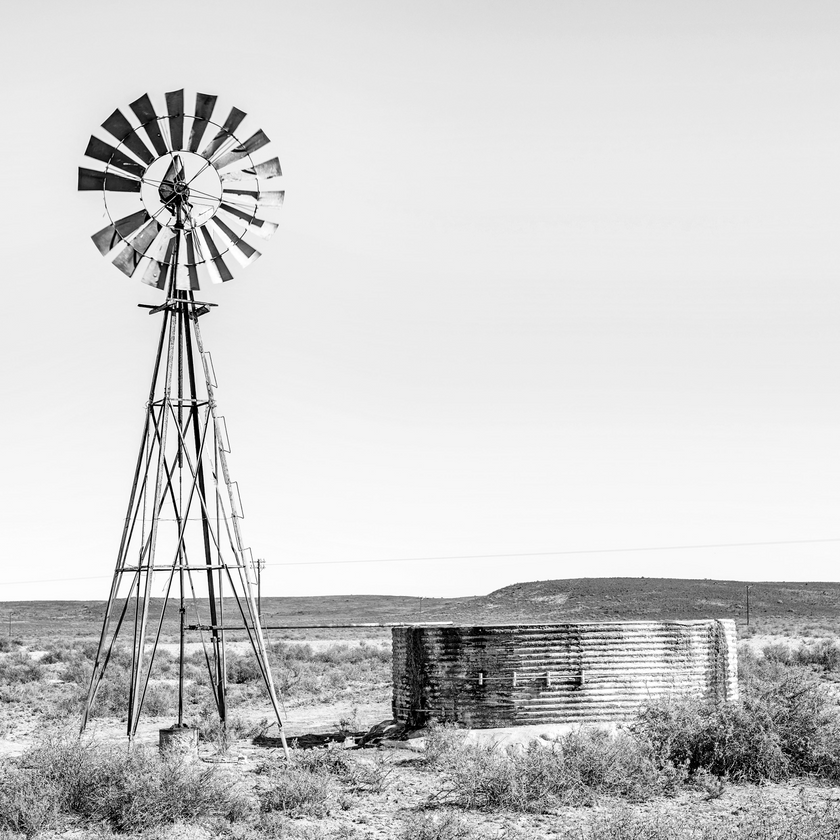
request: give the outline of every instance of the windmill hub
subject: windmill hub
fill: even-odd
[[[159,157],[151,163],[142,179],[140,192],[143,203],[149,215],[163,226],[172,227],[176,225],[179,217],[186,230],[193,230],[203,227],[216,215],[221,203],[223,191],[220,175],[201,155],[180,150]]]

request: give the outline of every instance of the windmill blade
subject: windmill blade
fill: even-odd
[[[97,190],[120,192],[141,192],[141,182],[127,179],[110,172],[103,172],[79,167],[78,190],[82,191]]]
[[[201,232],[211,256],[206,262],[211,275],[211,280],[217,283],[230,281],[233,275],[230,271],[211,236],[206,226],[201,228]]]
[[[279,161],[276,157],[259,164],[254,167],[254,174],[259,178],[263,178],[268,179],[276,177],[282,177],[282,173]]]
[[[250,190],[231,187],[225,187],[222,194],[230,197],[235,196],[243,196],[252,198],[256,201],[259,195],[259,190]]]
[[[238,235],[220,219],[216,216],[211,219],[207,226],[214,225],[219,228],[224,236],[228,241],[231,252],[240,264],[245,268],[261,256],[261,252],[258,251],[245,241],[240,234]]]
[[[197,92],[196,99],[195,113],[190,135],[189,146],[189,151],[194,152],[198,152],[198,147],[211,117],[217,98],[215,95],[209,95]]]
[[[148,264],[144,261],[138,269],[138,274],[142,268],[141,282],[155,287],[162,290],[166,289],[169,278],[174,269],[172,263],[174,258],[175,238],[172,230],[168,228],[163,228],[163,237],[156,242],[158,253],[166,242],[166,252],[160,259],[150,258]],[[156,250],[150,247],[149,251]]]
[[[128,242],[125,246],[113,260],[113,265],[129,277],[132,277],[140,264],[143,255],[135,250]]]
[[[274,206],[278,207],[283,205],[285,193],[284,189],[279,191],[260,191],[257,201],[258,205],[270,207]]]
[[[144,94],[129,105],[140,122],[153,145],[159,156],[165,155],[168,150],[160,129],[157,116],[148,94]]]
[[[139,278],[142,283],[158,288],[163,288],[158,286],[158,282],[161,272],[163,266],[160,262],[148,256],[141,257],[141,259],[136,270],[131,278]]]
[[[215,163],[217,170],[220,170],[249,155],[271,142],[262,130],[258,130],[247,140],[244,143],[221,156]]]
[[[225,141],[229,139],[235,140],[234,133],[245,117],[246,113],[233,106],[223,126],[201,153],[203,156],[209,160]]]
[[[249,179],[260,178],[268,179],[282,176],[279,160],[276,157],[270,160],[242,170],[232,170],[221,174],[220,177],[223,182],[228,181],[237,181]]]
[[[184,270],[177,270],[185,267],[183,260],[185,252],[185,247],[184,242],[186,238],[186,232],[182,229],[176,229],[174,233],[174,237],[177,242],[177,253],[172,255],[175,262],[173,262],[172,268],[175,272],[173,279],[175,283],[175,288],[179,290],[187,290],[190,288],[189,283],[188,271],[186,278]]]
[[[165,289],[171,268],[168,261],[171,260],[174,249],[174,239],[172,230],[168,228],[163,228],[158,239],[147,251],[159,254],[166,245],[166,254],[160,258],[148,255],[143,258],[137,270],[136,274],[140,275],[140,280],[145,284],[163,290]]]
[[[116,221],[91,237],[99,252],[104,256],[120,242],[126,239],[150,219],[147,210],[143,209]]]
[[[126,245],[113,260],[113,264],[127,275],[132,276],[139,266],[141,257],[145,256],[147,251],[154,241],[160,231],[161,227],[157,221],[153,219],[131,239],[126,241]]]
[[[229,201],[233,201],[232,196],[240,196],[252,199],[260,206],[282,206],[284,198],[284,191],[262,191],[246,190],[229,187],[223,189],[223,196],[227,196]]]
[[[216,258],[206,262],[212,283],[222,283],[230,281],[234,277],[226,264],[222,256]]]
[[[123,173],[141,178],[146,170],[145,166],[133,160],[111,145],[92,135],[85,151],[85,155],[120,169]]]
[[[183,144],[184,110],[184,89],[165,93],[167,110],[169,117],[170,135],[173,150],[176,151],[182,150]]]
[[[126,118],[117,108],[107,120],[101,126],[123,144],[141,160],[147,164],[152,164],[154,157]]]
[[[172,228],[167,228],[168,236],[161,242],[165,242],[167,248],[161,261],[170,266],[174,266],[175,262],[175,257],[176,237],[175,232]]]
[[[236,218],[237,223],[246,227],[248,231],[264,239],[268,239],[275,233],[279,226],[275,223],[258,218],[252,213],[248,213],[240,209],[225,203],[221,203],[220,209]]]
[[[186,265],[189,279],[189,289],[195,291],[200,289],[198,274],[196,263],[196,253],[194,239],[195,235],[195,231],[185,231],[185,240],[187,255],[187,261]]]
[[[152,286],[161,290],[165,290],[170,270],[170,266],[157,260],[144,258],[141,265],[138,269],[138,275],[142,271],[140,279],[142,283]]]

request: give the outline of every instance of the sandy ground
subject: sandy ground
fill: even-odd
[[[756,810],[798,813],[804,799],[821,808],[829,801],[840,802],[840,789],[799,783],[779,785],[727,785],[720,796],[710,798],[703,791],[687,791],[674,798],[635,805],[607,800],[594,807],[558,809],[550,814],[528,815],[505,812],[457,812],[459,819],[479,837],[494,840],[553,840],[616,811],[632,816],[651,816],[684,824],[732,826],[755,819]],[[409,745],[397,743],[375,749],[353,750],[350,754],[355,762],[381,762],[390,773],[382,793],[347,793],[336,796],[329,815],[320,819],[285,819],[292,837],[322,837],[331,840],[390,840],[405,837],[405,826],[420,815],[431,820],[447,812],[456,792],[449,788],[445,775],[424,768],[421,739]],[[345,701],[306,705],[288,705],[282,710],[287,737],[336,732],[340,720],[353,718],[362,730],[391,717],[390,703]],[[222,756],[209,744],[201,744],[200,759],[249,778],[249,772],[264,762],[284,762],[283,751],[275,747],[260,747],[243,738]],[[547,743],[575,727],[573,725],[520,727],[472,731],[466,736],[469,741],[519,748],[534,740]],[[8,732],[0,741],[0,757],[19,755],[45,730],[33,716],[10,710],[17,718],[0,721]],[[115,743],[125,743],[125,723],[115,719],[95,719],[89,729],[91,736]],[[171,719],[143,718],[138,736],[140,743],[157,744],[159,729],[173,724]],[[271,715],[267,702],[254,702],[235,708],[235,714],[255,723]],[[208,840],[209,836],[201,827],[175,827],[166,836],[168,840]],[[746,642],[758,649],[771,642],[792,642],[784,636],[765,635],[752,637]],[[347,642],[339,639],[305,640],[314,647]],[[177,644],[164,646],[177,653]]]

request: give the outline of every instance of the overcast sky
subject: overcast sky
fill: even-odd
[[[431,596],[477,594],[521,580],[598,575],[839,580],[838,543],[524,557],[542,552],[840,538],[840,339],[840,106],[840,4],[802,0],[514,2],[149,2],[139,5],[88,1],[21,3],[9,12],[0,64],[3,277],[0,550],[0,599],[105,598],[136,455],[159,321],[135,306],[160,294],[122,276],[90,243],[101,213],[74,187],[88,136],[111,112],[143,94],[185,88],[220,94],[250,113],[271,137],[287,178],[281,229],[256,264],[206,295],[220,304],[201,324],[219,379],[218,401],[231,437],[231,470],[242,491],[247,544],[269,564],[263,590],[270,594],[394,593]],[[358,561],[502,554],[512,557],[372,563]]]

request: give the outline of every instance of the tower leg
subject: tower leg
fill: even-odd
[[[241,513],[230,476],[215,405],[215,384],[208,372],[192,293],[175,291],[165,305],[140,450],[137,458],[127,512],[82,721],[82,731],[87,725],[99,686],[125,623],[132,627],[127,733],[132,740],[136,735],[164,624],[173,583],[178,594],[177,617],[178,647],[177,716],[179,725],[185,720],[185,679],[187,590],[196,613],[205,610],[195,591],[196,578],[206,592],[212,657],[205,650],[220,726],[226,727],[228,711],[225,645],[225,596],[233,598],[258,665],[287,756],[288,750],[267,648],[258,613],[249,563],[250,549],[245,549],[240,525]],[[171,554],[165,534],[172,528],[168,523],[174,521],[178,539]],[[191,533],[198,543],[200,530],[201,560],[187,549]],[[163,584],[160,600],[161,614],[152,619],[158,600],[157,581]],[[131,581],[121,608],[119,603],[126,576]],[[203,378],[197,371],[197,359],[202,361]]]

